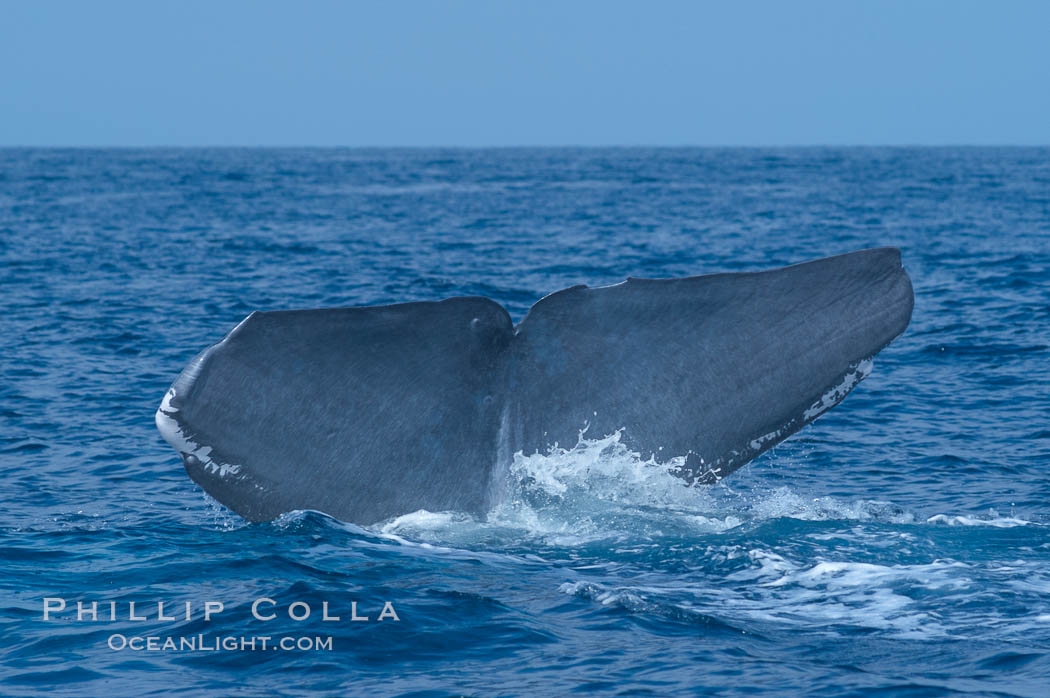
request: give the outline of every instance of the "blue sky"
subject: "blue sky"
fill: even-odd
[[[0,6],[0,145],[549,145],[1032,144],[1050,144],[1050,2],[889,1],[885,2],[617,2],[563,1],[555,2],[219,2],[7,1]]]

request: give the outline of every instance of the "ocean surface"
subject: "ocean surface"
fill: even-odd
[[[577,692],[626,695],[1050,695],[1050,148],[578,149],[463,149],[0,150],[0,694],[151,695],[559,695]],[[342,306],[484,294],[504,304],[516,320],[541,296],[566,286],[772,267],[883,244],[900,246],[917,298],[908,332],[876,357],[874,371],[844,403],[722,483],[691,488],[634,456],[612,435],[594,435],[567,449],[515,459],[507,498],[482,518],[455,512],[414,512],[364,529],[308,511],[253,525],[224,510],[193,484],[154,426],[154,412],[179,370],[253,310]],[[204,649],[218,637],[322,638],[320,649]],[[197,650],[117,648],[121,638],[201,638]],[[100,601],[99,620],[76,620],[76,602]],[[273,620],[255,620],[250,607],[257,598],[273,599]],[[68,608],[44,620],[44,598],[64,598]],[[223,602],[223,611],[204,621],[204,602]],[[377,620],[386,601],[399,617]],[[324,601],[341,621],[321,620]],[[368,621],[350,621],[351,602]],[[129,601],[146,620],[130,620]]]

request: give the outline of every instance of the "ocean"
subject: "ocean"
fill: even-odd
[[[717,695],[1050,696],[1050,149],[1044,148],[816,148],[285,149],[0,149],[0,694],[130,695]],[[841,405],[718,485],[691,487],[636,458],[612,433],[514,460],[506,497],[482,518],[455,512],[416,512],[363,528],[310,511],[288,514],[271,523],[249,524],[202,494],[154,427],[154,412],[179,370],[253,310],[365,305],[482,294],[505,305],[516,322],[542,295],[571,285],[768,268],[885,244],[899,247],[915,288],[916,306],[908,332],[876,357],[873,373]],[[377,463],[375,467],[428,467],[423,453],[418,463]],[[77,620],[77,601],[98,613]]]

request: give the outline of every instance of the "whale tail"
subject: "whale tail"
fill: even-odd
[[[870,370],[872,357],[907,328],[914,303],[911,285],[896,249],[881,247],[764,272],[719,274],[668,280],[633,279],[605,288],[573,287],[542,298],[515,328],[506,310],[491,300],[476,297],[372,307],[253,313],[222,340],[200,354],[173,383],[156,415],[161,434],[181,453],[189,475],[215,498],[249,520],[267,520],[294,509],[315,509],[355,523],[369,523],[419,509],[486,512],[501,458],[575,443],[581,428],[598,437],[618,430],[630,448],[675,470],[688,482],[707,482],[724,477],[837,404]]]

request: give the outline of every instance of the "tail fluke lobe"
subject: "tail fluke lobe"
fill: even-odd
[[[726,475],[790,435],[840,400],[866,374],[871,358],[906,328],[913,308],[912,289],[896,249],[883,247],[764,272],[720,274],[669,280],[632,279],[618,285],[601,288],[574,287],[551,295],[538,302],[520,325],[515,348],[515,412],[523,448],[574,443],[581,426],[597,437],[622,428],[627,445],[658,462],[677,462],[687,479],[708,481]]]
[[[480,510],[486,505],[483,493],[472,484],[490,474],[499,426],[503,357],[513,332],[509,316],[501,306],[481,297],[377,307],[254,313],[219,343],[202,353],[176,381],[157,414],[163,435],[183,456],[189,475],[220,502],[250,520],[268,520],[293,509],[316,509],[352,522],[370,522],[422,508]]]

